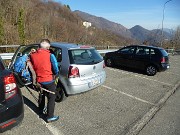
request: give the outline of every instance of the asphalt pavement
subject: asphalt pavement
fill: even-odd
[[[180,135],[180,86],[175,92],[174,94],[170,96],[168,100],[166,101],[164,105],[156,114],[149,122],[139,133],[138,135]]]
[[[180,111],[179,106],[180,88],[178,87],[180,83],[180,55],[170,56],[170,67],[167,71],[158,73],[154,76],[149,76],[137,71],[118,68],[110,68],[106,67],[107,78],[105,83],[101,86],[93,90],[79,94],[70,96],[60,103],[56,103],[55,114],[61,116],[58,121],[51,123],[47,123],[37,115],[37,103],[29,92],[24,88],[21,89],[24,96],[25,117],[20,125],[2,134],[5,135],[180,135],[179,124],[180,126]],[[38,93],[32,90],[36,97],[38,97]]]

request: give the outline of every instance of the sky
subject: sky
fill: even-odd
[[[120,24],[129,29],[135,26],[135,25],[139,25],[149,30],[167,28],[175,30],[179,25],[180,27],[180,0],[171,0],[167,2],[169,0],[53,0],[62,4],[69,5],[72,11],[78,10],[94,15],[98,17],[102,17],[113,22]],[[163,20],[163,16],[164,14],[164,18]]]

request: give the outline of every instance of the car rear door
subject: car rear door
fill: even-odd
[[[141,46],[137,46],[137,48],[135,52],[134,59],[134,67],[138,69],[145,69],[145,67],[146,67],[149,62],[150,64],[150,49],[147,47]]]
[[[25,54],[29,55],[29,53],[33,50],[31,49],[35,49],[39,48],[39,45],[37,44],[34,44],[30,45],[20,45],[17,49],[13,56],[9,66],[8,68],[12,70],[13,70],[13,67],[15,62],[17,58]]]
[[[35,50],[39,48],[39,45],[37,44],[33,44],[31,45],[20,45],[17,49],[13,56],[11,61],[8,67],[10,70],[14,71],[14,66],[15,62],[19,56],[20,57],[23,56],[25,54],[29,55],[32,50],[35,49]],[[22,85],[28,85],[24,83],[18,75],[17,73],[14,73],[16,77],[16,79],[17,79],[19,84]]]

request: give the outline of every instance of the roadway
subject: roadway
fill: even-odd
[[[25,103],[25,116],[23,122],[18,126],[2,134],[5,135],[25,135],[23,134],[30,135],[129,135],[133,134],[146,135],[162,135],[159,133],[175,133],[172,135],[178,135],[180,132],[178,125],[179,111],[178,106],[179,92],[178,88],[180,79],[180,55],[169,56],[171,67],[167,71],[158,73],[154,76],[147,76],[138,71],[134,71],[120,68],[110,68],[106,67],[107,77],[106,81],[104,85],[88,92],[68,97],[67,99],[60,103],[56,103],[55,114],[60,116],[59,121],[47,124],[37,115],[37,104],[33,98],[25,88],[22,89]],[[161,125],[163,127],[158,130]],[[37,96],[36,92],[33,93]]]

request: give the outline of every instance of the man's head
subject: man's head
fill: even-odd
[[[50,41],[47,39],[42,39],[40,43],[40,48],[49,49],[50,47]]]

